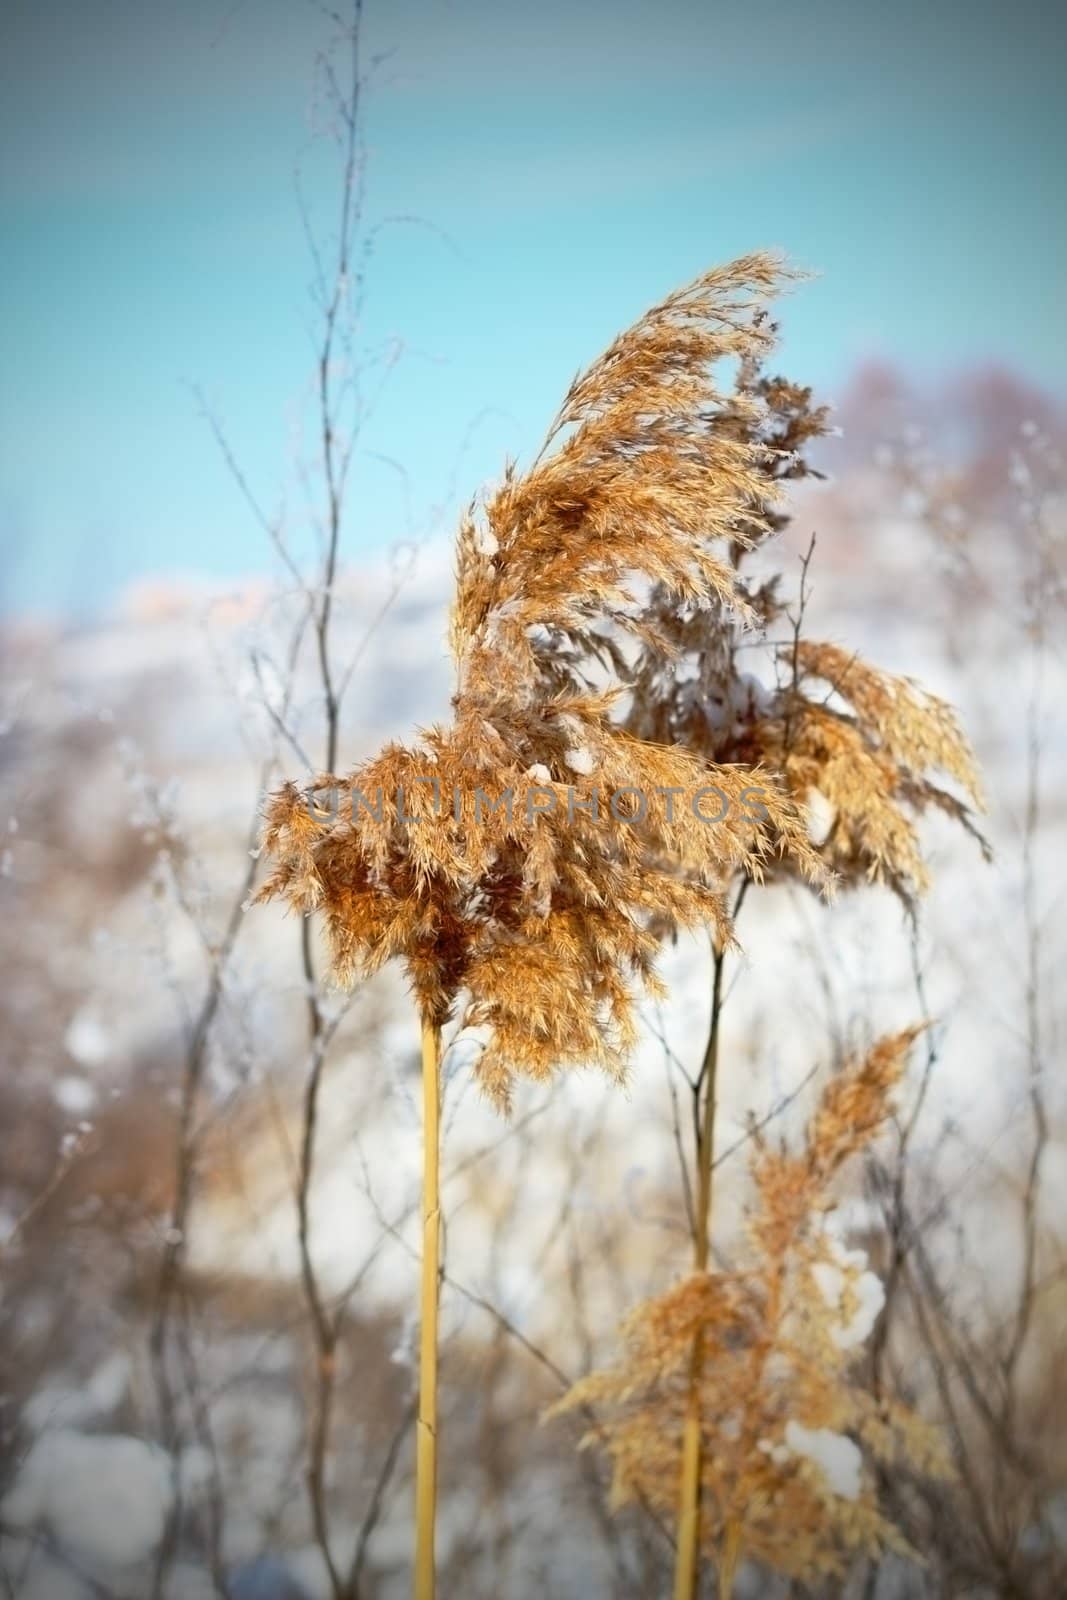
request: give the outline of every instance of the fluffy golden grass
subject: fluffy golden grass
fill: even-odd
[[[835,1180],[843,1167],[866,1149],[890,1113],[917,1028],[884,1039],[828,1082],[799,1149],[773,1148],[757,1135],[752,1163],[754,1199],[747,1225],[745,1257],[732,1269],[694,1274],[633,1311],[622,1331],[623,1353],[617,1365],[579,1381],[548,1415],[593,1407],[599,1426],[582,1443],[605,1447],[614,1465],[613,1502],[616,1507],[636,1501],[670,1519],[675,1512],[694,1345],[700,1344],[701,1539],[719,1574],[719,1594],[729,1594],[734,1570],[744,1556],[807,1584],[845,1575],[852,1556],[890,1551],[915,1556],[878,1504],[876,1466],[896,1463],[926,1474],[945,1475],[948,1461],[937,1435],[903,1404],[874,1398],[856,1370],[880,1295],[861,1252],[847,1250],[832,1225]]]
[[[638,993],[660,993],[654,961],[665,931],[707,923],[720,954],[732,937],[728,907],[735,884],[786,875],[819,887],[882,880],[910,903],[927,881],[916,823],[933,806],[971,828],[980,797],[972,756],[950,708],[915,686],[803,635],[803,599],[791,614],[777,580],[750,579],[745,560],[783,526],[785,485],[812,472],[803,452],[827,427],[808,390],[762,374],[778,333],[767,308],[790,275],[774,257],[758,253],[705,274],[649,311],[573,382],[536,459],[524,474],[508,464],[501,486],[470,507],[459,529],[450,640],[457,675],[452,720],[378,753],[349,773],[286,786],[271,801],[264,844],[276,867],[259,894],[323,916],[339,982],[369,976],[391,958],[403,961],[422,1017],[428,1128],[436,1129],[440,1029],[454,1016],[483,1035],[476,1073],[486,1093],[506,1111],[518,1076],[544,1081],[564,1068],[594,1064],[619,1079],[635,1042]],[[806,1428],[857,1427],[872,1449],[888,1418],[868,1415],[828,1359],[801,1273],[806,1208],[818,1208],[834,1136],[848,1154],[861,1128],[834,1127],[832,1098],[801,1164],[765,1157],[756,1174],[765,1213],[752,1235],[764,1278],[733,1282],[702,1272],[632,1325],[637,1370],[675,1376],[674,1359],[689,1361],[687,1465],[682,1484],[675,1594],[693,1593],[700,1480],[722,1507],[712,1539],[730,1573],[742,1547],[770,1559],[794,1514],[816,1527],[819,1505],[831,1521],[788,1559],[798,1575],[829,1571],[827,1550],[893,1541],[868,1499],[830,1508],[810,1471],[782,1467],[768,1375],[803,1356],[808,1387],[796,1396]],[[704,1355],[742,1350],[751,1398],[729,1450],[700,1432],[722,1401]],[[424,1201],[422,1390],[436,1394],[434,1338],[438,1213],[435,1131]],[[670,1409],[659,1446],[649,1410],[617,1433],[622,1484],[644,1456],[673,1495]],[[436,1418],[419,1412],[419,1596],[432,1594],[432,1514]],[[715,1069],[702,1076],[701,1208],[697,1269],[707,1264]],[[742,671],[741,647],[772,643],[766,677]],[[885,1114],[876,1081],[856,1076],[857,1109]],[[830,815],[825,833],[813,839],[807,807],[816,795]],[[715,820],[699,803],[713,789]]]
[[[466,994],[465,1023],[485,1033],[477,1075],[492,1100],[507,1109],[516,1074],[542,1080],[566,1065],[598,1064],[617,1078],[636,1039],[636,989],[659,991],[653,969],[660,927],[711,922],[721,942],[730,936],[724,888],[738,871],[758,878],[769,855],[780,854],[819,876],[803,813],[786,790],[772,787],[757,820],[742,803],[764,774],[715,764],[674,744],[642,740],[621,726],[615,704],[629,680],[625,649],[657,644],[648,598],[654,591],[686,606],[748,609],[720,543],[748,542],[758,534],[769,493],[764,445],[709,425],[722,400],[712,376],[725,357],[753,361],[767,338],[758,301],[782,276],[777,262],[758,255],[711,273],[655,308],[573,383],[532,468],[521,476],[509,465],[502,486],[462,521],[450,638],[457,674],[453,721],[404,745],[391,745],[342,779],[328,773],[302,791],[291,783],[270,801],[264,845],[276,864],[258,898],[283,897],[300,913],[321,912],[329,932],[335,977],[347,983],[398,957],[406,968],[421,1015],[425,1119],[415,1592],[432,1600],[437,1456],[438,1128],[441,1029]],[[714,787],[727,810],[715,824],[698,814],[699,791]]]
[[[657,924],[713,924],[720,939],[729,936],[724,887],[739,872],[758,878],[777,862],[818,880],[824,876],[797,799],[759,763],[723,764],[670,738],[650,739],[622,725],[618,702],[632,680],[625,641],[644,652],[666,644],[659,609],[753,618],[730,552],[771,531],[777,449],[758,437],[759,401],[717,390],[714,373],[727,358],[753,362],[771,339],[760,304],[783,276],[772,257],[752,256],[710,273],[652,310],[573,383],[536,461],[524,476],[509,467],[502,485],[462,521],[450,638],[457,674],[453,721],[383,751],[343,777],[325,774],[308,791],[289,784],[270,804],[265,845],[278,864],[259,897],[284,896],[298,911],[320,910],[329,931],[336,977],[347,983],[396,957],[404,961],[422,1014],[440,1026],[467,996],[464,1021],[486,1031],[477,1076],[496,1104],[508,1106],[516,1074],[543,1080],[564,1066],[595,1064],[619,1076],[635,1038],[634,1005],[638,988],[656,989]],[[725,798],[726,815],[713,824],[695,796],[712,786]],[[314,794],[329,790],[371,801],[315,811]],[[765,815],[756,819],[745,797],[754,787],[764,791]],[[724,407],[731,426],[714,425]]]
[[[827,410],[812,403],[811,390],[762,374],[760,364],[774,346],[775,325],[764,319],[762,345],[740,365],[735,394],[720,409],[714,426],[762,451],[763,483],[742,536],[730,542],[732,583],[711,606],[682,605],[662,586],[651,597],[652,620],[636,671],[628,725],[641,737],[676,742],[716,763],[752,764],[773,773],[781,794],[807,810],[817,801],[828,820],[823,834],[794,858],[792,838],[779,839],[777,872],[813,881],[808,847],[814,843],[823,864],[843,888],[866,882],[886,883],[910,906],[929,884],[917,825],[925,811],[942,811],[981,840],[974,817],[984,806],[972,750],[951,707],[907,678],[882,671],[838,644],[806,638],[804,578],[791,598],[780,577],[748,578],[745,557],[788,520],[779,504],[783,483],[814,475],[804,450],[828,430]],[[764,674],[752,669],[754,642],[766,641]]]

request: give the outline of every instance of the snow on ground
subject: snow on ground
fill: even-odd
[[[84,1434],[70,1429],[52,1427],[36,1438],[12,1488],[0,1507],[0,1514],[6,1527],[25,1531],[45,1526],[65,1548],[95,1568],[126,1567],[141,1563],[155,1550],[162,1536],[171,1493],[170,1470],[164,1453],[139,1439],[114,1435]]]

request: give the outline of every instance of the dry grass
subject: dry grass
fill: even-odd
[[[982,803],[973,755],[950,707],[906,679],[878,671],[836,645],[804,637],[806,562],[794,611],[781,596],[779,579],[750,579],[745,561],[783,527],[786,482],[811,474],[804,451],[827,427],[808,390],[762,374],[777,334],[768,306],[789,275],[773,257],[756,254],[709,273],[649,311],[573,383],[531,468],[521,475],[509,464],[500,487],[470,508],[460,527],[450,639],[457,675],[452,721],[385,749],[342,778],[327,772],[303,790],[289,783],[271,801],[264,844],[277,865],[258,898],[284,897],[299,913],[321,912],[329,933],[335,978],[347,984],[397,957],[404,963],[423,1021],[427,1162],[424,1198],[423,1389],[434,1395],[439,1200],[436,1192],[439,1031],[455,1017],[483,1035],[476,1073],[485,1092],[506,1111],[517,1075],[545,1081],[562,1068],[593,1064],[620,1079],[636,1040],[637,992],[663,993],[653,966],[664,932],[707,923],[716,951],[712,1034],[695,1090],[699,1191],[694,1284],[667,1302],[673,1338],[689,1358],[688,1431],[680,1498],[676,1596],[695,1592],[700,1485],[718,1460],[703,1438],[703,1373],[718,1314],[737,1319],[707,1274],[722,966],[736,893],[770,873],[813,884],[885,882],[910,906],[927,881],[917,826],[923,813],[936,807],[971,831]],[[806,1303],[785,1304],[785,1257],[820,1198],[834,1109],[829,1101],[776,1265],[776,1298],[763,1306],[771,1336]],[[742,1548],[774,1554],[731,1499],[713,1541],[726,1583]],[[834,1550],[894,1543],[891,1526],[862,1497],[841,1524]],[[742,1430],[742,1443],[765,1476],[781,1444]],[[823,1572],[826,1542],[818,1539],[787,1571]],[[764,646],[768,677],[742,670],[741,649]],[[879,1121],[885,1104],[861,1073],[856,1092]],[[426,1525],[432,1459],[428,1442],[418,1525]],[[817,796],[828,821],[816,837],[807,808]],[[420,1424],[420,1448],[436,1431],[434,1405]],[[756,1174],[766,1206],[778,1204],[779,1190]],[[699,799],[714,789],[719,820],[711,822]],[[760,1344],[759,1382],[775,1351]],[[828,1377],[821,1407],[833,1417]]]
[[[779,504],[783,483],[814,476],[805,448],[828,431],[827,409],[813,405],[810,389],[761,374],[760,363],[774,346],[775,325],[764,319],[762,346],[740,367],[735,393],[713,421],[714,428],[762,453],[764,480],[742,535],[731,543],[731,603],[709,607],[679,606],[665,587],[653,595],[654,631],[637,666],[629,726],[642,737],[679,742],[711,762],[753,765],[775,774],[780,794],[804,809],[817,805],[826,818],[821,833],[796,857],[790,837],[780,840],[781,871],[811,881],[810,844],[839,885],[879,882],[891,886],[909,906],[928,885],[917,823],[925,812],[939,809],[978,837],[974,816],[984,805],[973,753],[952,708],[911,680],[882,671],[836,643],[809,639],[804,635],[809,553],[795,594],[785,594],[782,575],[748,577],[745,559],[788,521]],[[763,674],[754,644],[765,644]]]
[[[724,887],[738,871],[755,878],[784,861],[816,882],[824,879],[798,800],[759,763],[723,764],[670,738],[650,739],[620,724],[619,698],[632,679],[623,645],[628,637],[647,651],[667,645],[660,611],[670,606],[716,619],[729,607],[746,620],[754,614],[729,554],[770,530],[775,447],[713,426],[718,406],[747,416],[746,404],[715,389],[713,371],[726,358],[753,360],[770,338],[758,302],[783,276],[774,259],[756,255],[713,272],[652,310],[573,384],[534,466],[522,477],[509,468],[503,485],[461,526],[451,639],[458,679],[453,722],[384,751],[343,778],[324,774],[310,792],[290,784],[272,801],[265,844],[279,864],[259,897],[285,896],[299,912],[322,909],[330,934],[337,977],[348,982],[397,957],[405,961],[421,1011],[441,1025],[467,991],[466,1023],[487,1030],[477,1075],[489,1095],[506,1107],[516,1073],[542,1080],[564,1066],[594,1063],[619,1076],[634,1041],[635,982],[655,991],[656,921],[713,925],[720,940],[730,935]],[[727,797],[727,814],[714,825],[694,811],[693,798],[711,786]],[[745,791],[763,790],[766,818],[755,822]],[[314,796],[328,790],[347,798],[315,814]],[[514,797],[510,811],[492,808],[506,790]]]
[[[914,1554],[879,1507],[874,1465],[891,1464],[928,1474],[946,1472],[946,1457],[936,1434],[903,1405],[873,1398],[856,1366],[882,1295],[861,1251],[846,1251],[832,1221],[835,1181],[845,1164],[862,1154],[887,1118],[917,1030],[911,1029],[881,1041],[827,1084],[800,1149],[772,1148],[758,1137],[751,1168],[756,1198],[748,1221],[746,1257],[732,1269],[694,1274],[633,1312],[623,1330],[624,1353],[618,1365],[579,1381],[550,1416],[592,1406],[601,1424],[583,1443],[604,1445],[614,1465],[613,1504],[638,1501],[669,1520],[675,1511],[694,1342],[700,1338],[701,1495],[703,1547],[719,1571],[720,1593],[728,1593],[733,1570],[743,1557],[806,1582],[845,1575],[853,1556],[891,1551]]]

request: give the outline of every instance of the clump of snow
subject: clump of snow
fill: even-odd
[[[773,694],[758,676],[748,673],[740,675],[727,684],[708,689],[697,702],[710,731],[716,733],[727,730],[735,737],[743,733],[746,723],[754,717],[765,714],[772,706]]]
[[[564,761],[568,768],[577,774],[587,776],[593,772],[595,763],[592,752],[584,746],[567,749],[564,755]]]
[[[833,1328],[831,1336],[838,1348],[844,1350],[854,1349],[866,1342],[885,1303],[884,1287],[879,1277],[869,1270],[867,1253],[861,1249],[848,1250],[838,1236],[828,1229],[826,1235],[830,1259],[817,1262],[811,1268],[812,1276],[828,1308],[841,1313],[839,1323]]]
[[[550,771],[547,766],[542,763],[535,763],[526,770],[525,776],[539,784],[549,784],[552,780]]]
[[[736,712],[747,715],[766,713],[772,707],[773,695],[759,677],[751,673],[743,673],[732,681],[730,687],[730,704]]]
[[[479,524],[474,528],[474,547],[478,554],[486,558],[490,558],[496,555],[499,549],[498,541],[492,531],[487,525]]]
[[[58,1108],[73,1117],[83,1118],[96,1107],[97,1099],[97,1090],[87,1079],[74,1074],[60,1076],[52,1085],[52,1097]]]
[[[815,844],[824,844],[837,815],[836,809],[831,803],[819,790],[809,789],[806,797],[808,816],[808,824],[809,836]]]
[[[490,648],[499,641],[500,625],[514,618],[519,608],[519,603],[515,598],[511,598],[492,608],[486,616],[480,630],[483,639]]]
[[[809,1429],[790,1419],[785,1430],[785,1448],[793,1454],[802,1457],[817,1466],[826,1479],[832,1493],[854,1502],[859,1496],[861,1486],[862,1456],[857,1445],[845,1436],[828,1429]]]
[[[34,1443],[1,1507],[6,1526],[25,1531],[46,1524],[59,1543],[76,1555],[104,1566],[128,1567],[148,1558],[162,1538],[171,1494],[170,1477],[165,1457],[154,1446],[125,1435],[86,1435],[66,1428],[42,1434]]]
[[[66,1050],[76,1062],[87,1067],[97,1066],[107,1059],[111,1048],[111,1042],[105,1030],[97,1018],[84,1009],[77,1012],[67,1028],[64,1040]]]

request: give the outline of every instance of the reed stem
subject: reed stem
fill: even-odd
[[[723,995],[724,947],[715,950],[711,1024],[703,1061],[694,1088],[694,1102],[698,1172],[696,1210],[694,1220],[694,1271],[706,1273],[709,1260],[720,1024]],[[689,1373],[676,1536],[674,1600],[693,1600],[697,1589],[700,1522],[701,1445],[700,1392],[705,1348],[701,1329],[694,1337]]]
[[[742,1524],[734,1519],[728,1521],[725,1532],[724,1549],[720,1564],[718,1591],[718,1600],[732,1600],[735,1577],[742,1551]]]
[[[435,1533],[437,1461],[437,1395],[440,1215],[439,1176],[440,1053],[440,1028],[424,1015],[422,1019],[422,1068],[424,1123],[423,1146],[423,1248],[422,1252],[419,1381],[416,1446],[416,1517],[415,1600],[435,1600]]]

